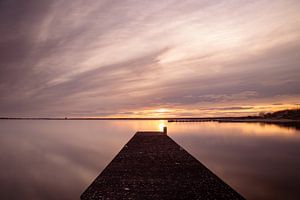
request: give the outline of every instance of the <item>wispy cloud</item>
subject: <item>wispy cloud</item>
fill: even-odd
[[[254,105],[271,105],[279,102],[283,105],[297,105],[300,94],[299,86],[300,62],[299,58],[300,40],[299,1],[294,0],[258,1],[180,1],[172,0],[162,1],[136,1],[132,0],[118,1],[84,1],[80,0],[68,1],[31,1],[22,2],[14,0],[0,2],[0,111],[1,115],[18,116],[59,116],[63,115],[88,116],[107,116],[145,114],[142,110],[154,110],[160,108],[168,108],[177,115],[197,113],[196,109],[205,109],[213,111],[210,115],[214,114],[224,113],[224,108],[242,108]]]

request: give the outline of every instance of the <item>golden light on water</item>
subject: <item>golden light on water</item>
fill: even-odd
[[[111,124],[115,124],[122,129],[130,129],[137,132],[138,131],[163,131],[163,128],[167,126],[167,121],[165,120],[126,120],[115,120],[110,122]]]
[[[265,137],[294,137],[299,133],[292,128],[282,127],[278,125],[274,124],[252,123],[229,123],[207,122],[201,122],[199,123],[170,123],[168,127],[172,130],[172,134],[182,134],[188,132],[194,132],[200,134],[219,135],[223,137],[228,135],[240,137],[242,135],[246,136]],[[223,129],[220,132],[220,126]],[[299,136],[296,137],[299,138]]]
[[[163,129],[166,125],[164,120],[160,120],[159,123],[159,131],[163,131]]]

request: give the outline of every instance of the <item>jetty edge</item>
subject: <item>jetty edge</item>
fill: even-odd
[[[128,199],[178,199],[182,200],[205,199],[244,199],[241,195],[223,181],[169,137],[166,133],[166,128],[163,132],[147,131],[137,132],[122,149],[85,191],[81,195],[81,200]]]

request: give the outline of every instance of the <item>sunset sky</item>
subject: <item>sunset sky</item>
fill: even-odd
[[[1,0],[0,5],[0,117],[62,117],[66,116],[87,117],[119,117],[200,116],[236,116],[256,114],[261,111],[271,111],[300,106],[300,0],[248,0],[189,0],[185,1],[179,0],[71,0],[67,1],[45,0]]]

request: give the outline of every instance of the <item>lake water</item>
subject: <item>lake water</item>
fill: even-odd
[[[159,130],[166,124],[168,128],[168,135],[238,192],[248,199],[300,199],[300,131],[293,128],[267,124],[251,123],[218,123],[214,122],[192,123],[168,123],[164,121],[90,121],[4,120],[0,120],[0,199],[10,200],[21,199],[71,200],[78,199],[80,195],[94,179],[107,165],[134,134],[137,130]]]

